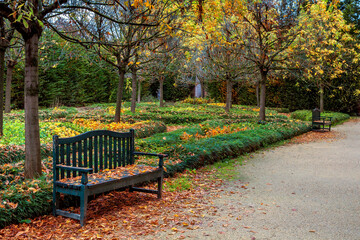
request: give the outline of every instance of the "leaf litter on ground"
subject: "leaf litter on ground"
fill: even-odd
[[[207,176],[213,175],[215,170],[198,171],[188,171],[177,176],[180,177],[185,174],[191,178],[192,182],[192,188],[188,190],[171,192],[165,188],[162,199],[158,200],[155,195],[134,192],[122,191],[114,191],[100,196],[89,202],[88,209],[88,218],[85,226],[81,227],[78,221],[60,216],[56,217],[50,215],[42,216],[32,219],[30,223],[14,224],[6,227],[0,230],[0,239],[142,239],[145,235],[155,234],[160,231],[172,229],[176,229],[180,233],[186,230],[194,230],[200,227],[201,218],[203,211],[212,211],[209,199],[217,194],[219,187],[222,183],[221,179]],[[150,188],[156,188],[156,183],[146,186]],[[78,212],[79,210],[73,207],[71,211]],[[171,179],[165,179],[165,187],[167,181],[171,181]]]
[[[181,177],[185,175],[192,181],[191,188],[183,191],[170,191],[165,187],[162,199],[158,200],[155,195],[134,192],[122,191],[114,191],[110,193],[102,195],[89,202],[87,224],[82,228],[78,221],[60,216],[56,217],[49,215],[42,216],[32,219],[30,223],[13,224],[0,230],[0,239],[141,239],[146,236],[150,236],[162,231],[171,231],[181,234],[189,230],[195,230],[202,227],[201,222],[204,216],[204,212],[216,214],[217,210],[212,205],[212,200],[220,195],[224,190],[220,188],[223,184],[224,180],[218,177],[219,168],[205,168],[195,171],[187,171],[176,176]],[[292,139],[290,143],[298,144],[316,141],[332,141],[345,137],[336,131],[326,132],[308,132]],[[153,188],[157,188],[154,182],[147,187]],[[165,186],[172,179],[164,179]],[[241,216],[237,218],[241,220]],[[75,212],[80,210],[75,209]]]

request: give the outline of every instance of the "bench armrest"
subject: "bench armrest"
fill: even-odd
[[[59,168],[65,170],[74,171],[78,171],[80,172],[82,176],[81,180],[81,184],[86,185],[88,182],[88,178],[87,174],[92,172],[93,170],[92,168],[76,167],[64,165],[57,165],[54,167]]]
[[[330,121],[331,122],[333,117],[320,117],[320,120],[325,121]]]
[[[137,152],[133,152],[134,155],[141,155],[154,156],[159,157],[159,167],[163,167],[163,159],[164,157],[168,157],[168,155],[166,154],[159,154],[151,153]]]

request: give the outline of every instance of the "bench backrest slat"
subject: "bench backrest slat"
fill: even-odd
[[[94,138],[94,172],[98,172],[99,171],[98,166],[98,156],[99,158],[98,153],[98,138],[96,135]]]
[[[99,143],[98,147],[99,155],[99,165],[100,169],[104,169],[103,161],[104,163],[103,154],[103,136],[99,136]]]
[[[320,118],[321,113],[319,109],[315,108],[312,112],[312,120],[314,121],[315,120],[319,120]]]
[[[84,139],[83,143],[84,143],[83,147],[84,155],[83,154],[84,160],[84,165],[82,166],[87,167],[88,167],[88,157],[87,152],[88,154],[87,150],[88,151],[87,145],[88,139]]]
[[[72,152],[71,157],[72,155],[71,159],[71,163],[73,167],[76,167],[77,166],[76,161],[77,161],[76,152],[76,142],[75,142],[71,144]],[[74,170],[73,175],[72,177],[76,177],[77,175],[77,174]]]
[[[86,139],[84,139],[84,141],[78,143],[78,166],[80,167],[84,167],[82,156],[83,155],[82,151],[83,153],[82,149],[83,151],[82,146],[83,144]]]
[[[70,166],[71,159],[70,156],[70,144],[66,144],[66,165]],[[68,171],[67,172],[66,176],[69,177],[71,177],[70,174],[72,172]]]
[[[113,158],[112,149],[113,145],[112,141],[112,137],[109,136],[109,153],[108,153],[109,155],[108,160],[109,158],[108,162],[109,160],[109,168],[112,169],[113,167]]]
[[[96,173],[104,169],[112,169],[121,166],[125,166],[129,164],[134,164],[134,158],[133,154],[134,150],[134,131],[132,130],[126,133],[120,133],[104,130],[97,131],[93,131],[85,133],[75,137],[67,138],[59,138],[54,135],[54,163],[59,164],[76,167],[86,167],[93,168],[93,172]],[[70,177],[75,177],[80,175],[77,171],[59,170],[58,168],[54,168],[54,176],[57,180]]]

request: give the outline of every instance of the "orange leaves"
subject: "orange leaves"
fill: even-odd
[[[194,230],[200,228],[203,215],[205,211],[213,212],[214,210],[210,204],[212,194],[217,192],[221,183],[218,179],[210,179],[208,175],[214,173],[197,170],[196,172],[186,173],[190,178],[193,183],[194,187],[188,191],[176,192],[170,192],[165,189],[162,199],[159,200],[153,195],[135,192],[113,192],[99,196],[89,202],[87,224],[81,228],[79,223],[75,220],[59,216],[55,217],[51,215],[39,217],[25,223],[15,225],[11,225],[0,230],[0,239],[114,239],[143,239],[147,236],[155,234],[161,231],[168,230],[172,233],[179,234],[187,230]],[[150,184],[149,188],[156,188],[156,184]],[[169,179],[165,179],[165,185]],[[79,211],[75,207],[74,212]]]
[[[18,205],[18,203],[15,203],[7,201],[0,201],[0,208],[4,208],[3,209],[5,208],[16,209]]]
[[[97,173],[89,174],[88,177],[88,184],[95,184],[101,182],[107,181],[109,180],[120,179],[124,177],[133,176],[139,174],[153,171],[157,169],[157,168],[149,166],[143,165],[137,165],[133,164],[135,165],[128,165],[124,167],[120,167],[113,169],[104,169]],[[69,184],[80,185],[81,183],[81,176],[77,176],[79,177],[71,178],[64,178],[59,181],[65,183]]]
[[[205,135],[200,135],[202,134],[197,133],[194,135],[187,134],[185,131],[182,136],[180,138],[184,141],[188,141],[191,139],[198,139],[207,138],[222,134],[228,134],[237,132],[242,131],[244,131],[248,129],[247,127],[242,128],[236,127],[238,128],[234,128],[230,126],[225,126],[221,127],[217,127],[212,129],[209,129],[205,130]]]
[[[331,142],[344,137],[338,132],[334,131],[328,132],[329,131],[323,132],[316,132],[313,131],[309,132],[293,138],[294,139],[291,139],[290,143],[300,144],[305,143],[317,141],[327,141]]]

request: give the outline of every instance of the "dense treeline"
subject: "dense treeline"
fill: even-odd
[[[75,47],[76,45],[72,47],[72,53],[66,53],[59,61],[54,61],[52,66],[43,62],[40,65],[40,96],[39,101],[41,106],[56,106],[60,105],[73,106],[80,106],[90,103],[106,103],[115,102],[116,98],[116,92],[117,74],[112,67],[101,61],[93,61],[84,55],[84,50]],[[305,81],[300,81],[296,78],[288,78],[284,81],[278,81],[274,80],[269,83],[267,89],[267,97],[266,101],[269,107],[276,107],[287,108],[291,111],[302,109],[311,109],[317,105],[318,97],[318,89],[313,85]],[[325,100],[325,108],[332,111],[353,112],[357,112],[359,98],[348,90],[360,88],[359,82],[354,80],[360,77],[357,71],[352,70],[333,81],[334,85],[326,89]],[[181,100],[194,95],[193,90],[194,84],[184,83],[177,81],[176,77],[167,76],[164,86],[164,96],[166,101],[174,101]],[[233,104],[256,105],[256,90],[254,85],[248,84],[235,84],[233,92]],[[24,85],[23,81],[24,75],[23,64],[19,63],[16,67],[14,72],[12,90],[12,106],[15,108],[23,108],[23,93]],[[226,87],[224,83],[218,82],[209,82],[207,88],[207,96],[221,102],[225,102],[226,92]],[[142,82],[142,89],[141,93],[142,97],[152,96],[152,100],[157,97],[159,84],[156,80],[148,79]],[[125,89],[124,100],[130,100],[131,96],[131,80],[128,76]]]
[[[59,105],[76,106],[98,102],[116,102],[118,74],[114,67],[102,60],[97,56],[77,44],[69,43],[50,31],[44,31],[41,38],[39,77],[39,106],[55,106]],[[270,80],[267,84],[266,104],[270,107],[282,107],[290,110],[305,109],[310,109],[318,105],[318,99],[319,89],[310,81],[306,81],[301,74],[297,76],[269,76]],[[348,70],[333,80],[324,90],[324,102],[326,110],[349,112],[357,112],[359,98],[353,91],[360,88],[359,79],[359,68],[355,62],[349,66]],[[183,61],[175,61],[169,69],[170,74],[165,72],[164,91],[164,100],[169,101],[181,100],[189,96],[194,96],[194,78],[184,81],[186,73],[183,69]],[[258,101],[255,81],[234,81],[232,93],[232,103],[256,105]],[[24,63],[20,60],[15,68],[11,95],[12,107],[23,108],[24,104],[23,98],[24,94]],[[158,79],[142,70],[143,78],[141,82],[141,97],[151,96],[158,99],[159,84]],[[206,88],[207,96],[222,102],[226,102],[226,82],[208,78]],[[355,23],[352,34],[358,38],[356,30],[359,26],[357,16],[359,7],[356,2],[347,0],[339,4],[344,13],[344,18],[349,23]],[[131,97],[131,76],[129,72],[126,76],[123,99],[128,101]],[[179,54],[175,56],[180,59],[185,57]]]

